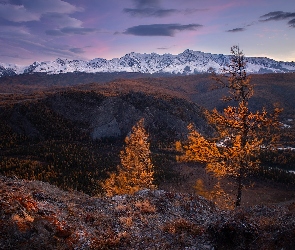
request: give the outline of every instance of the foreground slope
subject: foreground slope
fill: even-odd
[[[295,243],[295,203],[283,207],[279,206],[267,207],[260,206],[232,211],[225,211],[219,210],[211,203],[199,196],[161,191],[141,190],[133,196],[124,195],[107,198],[97,198],[74,192],[66,192],[48,184],[41,182],[12,179],[0,176],[0,249],[141,249],[214,249],[254,249],[292,249]]]

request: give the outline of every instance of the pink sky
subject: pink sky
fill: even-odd
[[[205,0],[110,0],[106,1],[80,0],[1,0],[0,5],[0,63],[30,64],[36,61],[46,61],[61,58],[90,60],[96,58],[102,58],[111,59],[117,57],[121,57],[130,52],[147,53],[165,53],[178,54],[187,49],[212,53],[229,54],[231,45],[238,44],[247,56],[266,56],[277,60],[290,61],[295,61],[295,1],[259,0]]]

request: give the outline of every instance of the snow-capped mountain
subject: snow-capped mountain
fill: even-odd
[[[203,52],[190,50],[186,50],[178,55],[166,54],[161,55],[154,53],[148,54],[130,53],[120,58],[116,58],[109,60],[98,58],[89,61],[79,60],[57,59],[53,61],[43,62],[35,62],[28,66],[20,66],[9,64],[0,63],[0,76],[12,75],[28,73],[43,72],[49,74],[57,74],[71,72],[84,72],[88,73],[103,72],[130,72],[153,73],[189,74],[202,73],[207,72],[212,68],[217,72],[221,72],[221,70],[229,64],[231,56],[229,55],[205,53]],[[295,72],[295,62],[284,62],[262,57],[248,57],[247,69],[248,73],[274,73]]]
[[[28,67],[24,66],[21,66],[13,64],[8,64],[0,63],[0,77],[3,76],[10,76],[19,74],[23,74],[25,69]]]

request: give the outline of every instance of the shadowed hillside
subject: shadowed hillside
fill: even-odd
[[[164,154],[165,150],[172,149],[176,140],[184,139],[187,133],[187,124],[193,121],[203,133],[211,133],[212,129],[208,126],[203,114],[203,110],[195,104],[182,99],[166,96],[161,98],[139,92],[132,92],[116,95],[107,95],[93,91],[71,90],[48,94],[43,97],[33,95],[30,100],[17,101],[0,107],[1,145],[0,143],[1,156],[0,169],[1,173],[10,176],[16,175],[21,178],[43,180],[67,189],[77,189],[92,194],[99,193],[99,181],[107,177],[106,173],[115,169],[119,159],[119,153],[122,148],[125,136],[130,132],[133,125],[141,118],[145,118],[146,128],[149,131],[154,160],[159,167],[157,171],[158,177],[162,179],[172,171],[167,169],[166,158],[173,157],[170,153]]]

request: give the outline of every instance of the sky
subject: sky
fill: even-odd
[[[48,61],[60,58],[90,60],[96,58],[103,58],[108,59],[119,58],[130,52],[163,54],[168,53],[176,55],[188,49],[216,54],[230,54],[230,47],[238,44],[246,56],[260,56],[282,61],[295,61],[295,0],[289,0],[0,0],[0,62],[27,65],[37,61]]]

